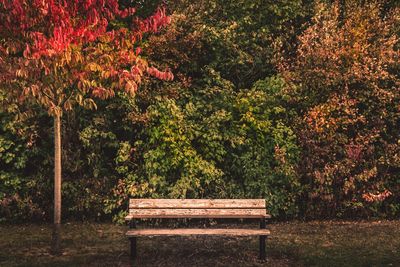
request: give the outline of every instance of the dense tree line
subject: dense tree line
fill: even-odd
[[[238,0],[233,1],[211,0],[181,1],[137,1],[137,14],[144,18],[153,13],[159,5],[166,5],[172,22],[158,33],[144,36],[140,42],[143,56],[149,65],[162,69],[170,69],[175,78],[171,82],[143,77],[134,97],[117,90],[113,99],[96,101],[96,113],[82,105],[62,116],[63,199],[63,212],[68,218],[117,219],[125,212],[128,197],[211,198],[265,198],[272,215],[278,218],[313,218],[369,216],[395,217],[400,214],[400,102],[399,58],[400,8],[397,1],[386,1]],[[53,142],[51,117],[35,102],[21,102],[2,86],[0,93],[1,104],[0,153],[0,221],[51,218],[53,198]],[[129,6],[131,1],[120,1],[121,6]]]

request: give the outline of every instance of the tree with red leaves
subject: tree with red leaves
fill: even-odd
[[[10,97],[17,97],[19,101],[32,100],[43,106],[54,119],[55,156],[54,193],[54,226],[52,242],[52,253],[60,254],[61,198],[61,117],[64,112],[71,110],[76,104],[92,109],[96,108],[95,98],[106,99],[114,96],[117,90],[122,90],[133,96],[145,74],[164,80],[173,80],[171,71],[160,71],[154,67],[149,67],[146,61],[140,56],[141,50],[138,44],[144,34],[155,33],[161,28],[170,23],[170,17],[166,15],[164,8],[158,8],[153,15],[145,19],[136,18],[134,7],[121,8],[117,0],[0,0],[0,85],[9,91]]]

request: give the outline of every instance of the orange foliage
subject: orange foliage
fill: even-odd
[[[349,207],[355,211],[361,206],[395,197],[394,191],[400,192],[400,188],[394,187],[395,173],[400,171],[400,164],[396,160],[400,151],[400,134],[398,130],[400,123],[400,114],[399,110],[400,96],[399,62],[400,52],[395,46],[400,43],[394,27],[400,22],[400,10],[395,10],[384,18],[381,13],[379,4],[373,2],[361,6],[349,0],[346,7],[348,11],[342,22],[339,13],[339,7],[337,3],[331,6],[320,4],[310,26],[300,37],[296,56],[291,60],[285,60],[279,67],[284,77],[293,85],[290,92],[305,106],[301,113],[303,117],[298,132],[304,153],[301,168],[303,182],[308,185],[309,190],[307,194],[310,201],[309,215],[323,213],[333,216]]]

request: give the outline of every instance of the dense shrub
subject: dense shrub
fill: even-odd
[[[284,100],[279,95],[283,82],[279,77],[258,81],[252,89],[234,93],[232,84],[222,78],[210,68],[203,88],[195,88],[185,94],[186,98],[181,100],[163,99],[149,107],[149,123],[144,129],[140,139],[133,144],[125,143],[121,145],[117,159],[119,173],[125,177],[116,185],[114,201],[109,202],[109,209],[118,208],[129,197],[210,198],[265,198],[273,215],[292,215],[296,213],[296,196],[300,187],[295,172],[295,166],[299,153],[293,131],[287,124],[291,113],[283,107]]]
[[[391,215],[397,214],[399,210],[400,133],[400,109],[399,51],[395,46],[400,42],[395,33],[395,27],[399,24],[398,9],[383,15],[379,3],[359,4],[350,1],[346,7],[347,13],[341,19],[338,4],[317,6],[318,13],[314,17],[310,26],[299,38],[299,44],[296,57],[284,69],[285,76],[293,84],[291,91],[303,118],[297,129],[303,152],[301,158],[300,173],[307,190],[304,201],[306,205],[304,212],[311,216],[329,216],[382,214]]]

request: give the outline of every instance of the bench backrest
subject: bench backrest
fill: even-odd
[[[262,218],[269,217],[266,212],[265,199],[130,199],[129,206],[129,217],[134,218]]]

